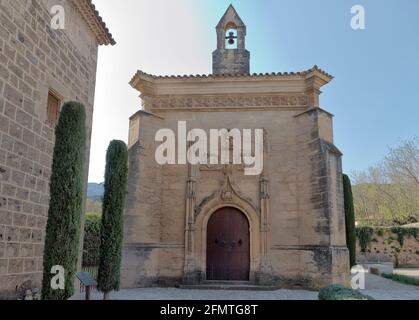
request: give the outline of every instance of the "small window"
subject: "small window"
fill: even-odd
[[[56,125],[58,122],[60,110],[61,101],[60,100],[53,92],[49,91],[48,95],[47,112],[47,121],[52,125]]]

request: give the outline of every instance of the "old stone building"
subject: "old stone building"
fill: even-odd
[[[126,208],[122,281],[123,287],[184,284],[193,285],[206,284],[212,281],[245,281],[251,284],[288,287],[318,288],[333,283],[347,283],[349,278],[348,250],[346,246],[343,204],[341,154],[333,143],[332,115],[320,107],[320,89],[332,80],[332,76],[315,66],[309,70],[301,72],[262,74],[249,74],[250,54],[245,47],[246,27],[234,8],[230,6],[217,27],[217,48],[213,55],[213,74],[192,76],[156,76],[137,71],[130,84],[141,93],[142,109],[131,117],[129,137],[129,189]],[[258,175],[245,175],[243,164],[172,164],[159,165],[154,156],[161,143],[156,141],[156,132],[165,127],[182,136],[178,121],[185,121],[189,130],[198,128],[208,132],[212,129],[262,129],[264,133],[263,158],[263,172]]]
[[[54,143],[54,128],[63,102],[73,100],[83,103],[86,109],[88,139],[86,147],[90,151],[90,146],[98,49],[99,45],[114,44],[114,40],[90,0],[1,0],[0,5],[0,296],[14,294],[16,289],[24,283],[29,281],[33,287],[40,287],[42,271],[43,244],[49,204],[49,181]],[[62,21],[64,29],[56,29],[54,16],[63,13]],[[50,10],[58,4],[62,10]],[[86,164],[90,158],[87,152]],[[88,168],[86,165],[86,185]]]

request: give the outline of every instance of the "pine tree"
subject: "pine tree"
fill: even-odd
[[[350,258],[350,266],[353,267],[356,263],[356,239],[355,218],[354,207],[352,190],[350,178],[346,175],[343,175],[344,195],[345,220],[346,224],[346,234],[347,246],[349,250]]]
[[[104,192],[101,232],[100,259],[98,277],[98,289],[103,293],[106,300],[110,291],[119,290],[120,282],[120,275],[121,257],[123,233],[123,213],[125,202],[127,183],[128,161],[128,153],[126,144],[121,141],[112,141],[107,151]]]
[[[66,300],[74,294],[74,275],[76,271],[79,246],[80,223],[82,212],[84,181],[86,130],[85,125],[85,109],[82,104],[75,102],[68,102],[63,107],[55,132],[56,137],[50,183],[50,199],[44,251],[42,299],[47,300]],[[60,266],[64,268],[65,276],[65,289],[53,289],[51,282],[55,275],[50,273],[53,266]]]

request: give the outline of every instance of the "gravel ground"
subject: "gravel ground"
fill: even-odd
[[[167,288],[143,288],[139,289],[123,290],[111,293],[110,298],[113,300],[215,300],[310,300],[318,300],[318,292],[298,290],[257,291],[204,290],[185,289]],[[371,296],[377,300],[419,300],[419,287],[411,286],[407,285],[370,274],[366,274],[366,289],[361,292]],[[99,292],[92,292],[92,300],[100,300],[104,297]],[[84,300],[84,294],[79,294],[72,298],[72,300]]]

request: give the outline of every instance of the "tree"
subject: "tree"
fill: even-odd
[[[399,147],[390,149],[390,153],[385,159],[385,164],[388,176],[395,180],[399,180],[400,182],[411,183],[419,185],[419,136],[409,141],[404,141]]]
[[[352,190],[350,178],[346,175],[343,175],[344,197],[345,218],[346,228],[346,234],[347,246],[349,250],[350,258],[350,266],[352,267],[356,265],[356,237],[355,220],[355,216]]]
[[[128,165],[128,153],[126,144],[121,141],[112,141],[108,149],[107,154],[103,203],[101,234],[100,257],[98,276],[98,289],[104,293],[104,299],[108,299],[109,293],[114,290],[119,290],[120,282],[120,272],[123,230],[123,214],[126,192]]]
[[[400,225],[419,222],[419,138],[415,138],[409,141],[402,142],[398,147],[390,149],[389,154],[384,158],[382,162],[362,172],[353,174],[355,184],[353,188],[354,194],[354,202],[357,220],[363,224],[372,224],[377,226]]]
[[[82,207],[84,184],[85,146],[86,140],[85,117],[85,109],[82,104],[75,102],[68,102],[63,107],[55,133],[56,138],[53,157],[52,171],[50,182],[50,199],[44,251],[42,299],[47,300],[66,300],[74,294],[74,275],[76,271],[79,245],[80,223],[82,212]],[[64,268],[65,289],[53,289],[51,283],[55,275],[50,272],[54,266],[60,266]]]

